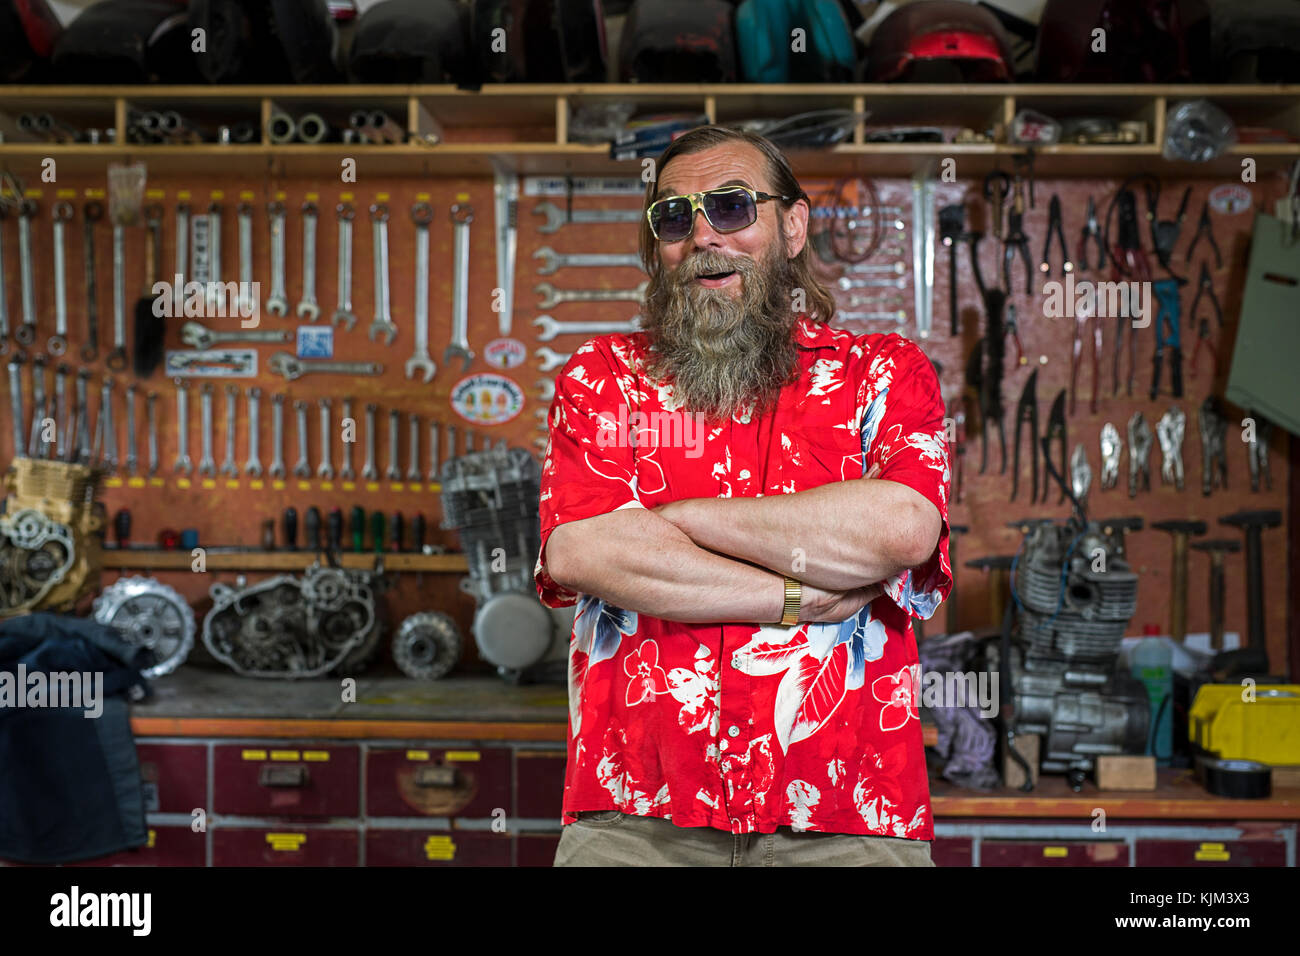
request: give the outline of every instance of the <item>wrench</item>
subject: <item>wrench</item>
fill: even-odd
[[[127,420],[127,448],[125,460],[125,466],[128,474],[134,476],[138,470],[137,442],[136,437],[136,414],[135,410],[137,386],[134,382],[126,387],[125,412]]]
[[[307,413],[307,402],[302,400],[297,400],[293,403],[296,416],[299,454],[299,458],[294,470],[295,476],[301,478],[309,478],[311,474],[308,458]]]
[[[210,314],[224,314],[224,290],[221,278],[221,205],[214,201],[209,204],[207,216],[210,248],[209,271],[206,299]]]
[[[561,334],[575,334],[596,335],[616,333],[631,334],[640,330],[641,316],[636,316],[626,321],[604,321],[600,320],[561,322],[548,315],[542,315],[534,319],[532,324],[542,330],[537,336],[538,341],[548,342]]]
[[[558,253],[548,246],[542,246],[533,253],[533,258],[544,260],[537,270],[538,275],[551,275],[561,268],[570,267],[631,267],[645,270],[638,254],[632,253],[606,253],[564,254]]]
[[[225,389],[226,395],[226,420],[224,461],[220,469],[222,474],[232,478],[238,475],[238,467],[235,461],[236,455],[235,451],[237,420],[236,415],[238,387],[234,385],[228,384]]]
[[[375,204],[370,207],[372,226],[374,273],[375,315],[369,330],[369,337],[372,342],[380,335],[385,336],[385,345],[390,345],[395,337],[397,330],[391,319],[390,310],[387,227],[389,212],[386,204]]]
[[[544,201],[534,207],[533,214],[546,216],[547,220],[546,224],[538,227],[538,232],[545,234],[557,232],[565,223],[582,224],[629,223],[639,222],[642,216],[640,209],[617,209],[573,210],[568,215],[552,202]]]
[[[114,323],[113,327],[114,347],[105,360],[107,367],[115,372],[126,369],[127,359],[125,348],[126,338],[125,299],[125,266],[124,227],[121,223],[113,222],[113,253]]]
[[[201,387],[200,393],[201,413],[201,450],[198,473],[209,477],[215,475],[215,465],[212,451],[213,435],[213,396],[214,388],[211,382],[205,382]]]
[[[252,221],[253,207],[249,202],[240,202],[237,207],[237,218],[239,258],[240,305],[242,314],[252,315],[254,304],[252,300],[253,272],[253,225]]]
[[[97,201],[89,201],[83,207],[83,243],[84,277],[86,300],[87,336],[80,353],[83,361],[94,361],[98,355],[98,316],[96,286],[95,246],[94,225],[103,217],[103,204]]]
[[[272,406],[272,442],[273,446],[272,453],[273,457],[268,472],[269,477],[276,479],[282,479],[286,472],[283,455],[283,429],[284,407],[287,397],[284,393],[276,393],[271,396]]]
[[[456,457],[456,426],[448,423],[446,431],[447,439],[446,447],[449,459]]]
[[[184,381],[178,378],[173,380],[176,389],[177,407],[177,420],[178,452],[174,466],[174,471],[189,474],[192,470],[192,463],[188,451],[188,387]]]
[[[303,228],[303,290],[296,312],[298,318],[313,322],[318,318],[320,311],[315,292],[316,278],[316,242],[318,211],[316,204],[312,202],[307,202],[302,205]]]
[[[103,427],[104,445],[103,462],[105,470],[110,474],[116,473],[118,462],[118,447],[117,432],[114,424],[112,412],[113,408],[112,393],[113,381],[109,376],[105,376],[101,387],[101,400],[100,417]]]
[[[906,285],[905,278],[889,279],[856,279],[845,277],[841,277],[834,281],[838,288],[845,291],[860,288],[869,288],[882,287],[903,289]]]
[[[399,411],[393,408],[389,413],[389,438],[388,467],[386,471],[386,477],[393,482],[401,479],[401,472],[398,465],[399,451]]]
[[[186,202],[179,202],[176,207],[176,230],[175,271],[179,279],[173,293],[173,315],[183,315],[185,277],[189,263],[190,207]]]
[[[436,366],[428,353],[429,226],[433,214],[431,206],[423,201],[412,206],[411,215],[416,227],[416,260],[414,334],[415,343],[412,355],[405,364],[405,374],[408,379],[413,378],[418,370],[423,373],[423,382],[427,383],[435,376]]]
[[[247,392],[249,410],[248,415],[249,424],[248,441],[248,456],[245,466],[245,472],[255,478],[262,476],[262,468],[259,457],[259,412],[261,389],[257,387],[250,387]]]
[[[510,334],[513,315],[513,293],[517,254],[517,221],[519,188],[518,175],[497,169],[494,176],[494,206],[496,238],[496,258],[497,286],[502,296],[502,308],[499,314],[499,334],[504,337]]]
[[[544,346],[535,350],[534,354],[542,360],[541,370],[545,372],[551,371],[561,366],[571,358],[572,353],[558,353],[548,347]]]
[[[318,476],[325,480],[331,480],[334,476],[334,471],[331,461],[331,450],[332,438],[330,421],[331,415],[331,399],[321,397],[318,401],[320,412],[321,449],[321,462],[317,471]]]
[[[408,448],[408,468],[406,474],[406,480],[413,482],[421,481],[421,476],[418,465],[419,451],[419,419],[415,413],[409,413]]]
[[[23,409],[23,401],[21,381],[21,367],[22,359],[20,354],[14,354],[7,363],[11,411],[11,425],[14,457],[25,457],[26,444],[23,431],[26,420]]]
[[[35,332],[36,310],[31,239],[31,222],[39,208],[33,200],[25,199],[20,203],[19,230],[21,301],[23,322],[15,332],[14,339],[19,345],[30,346],[35,342]]]
[[[70,370],[66,363],[61,363],[56,367],[55,386],[56,448],[59,453],[67,460],[67,452],[70,441],[66,387],[66,380]]]
[[[539,390],[539,395],[540,399],[548,402],[553,401],[555,394],[555,384],[553,379],[538,379],[535,383]]]
[[[286,316],[288,310],[285,271],[285,208],[282,202],[276,201],[268,204],[268,215],[271,237],[271,288],[266,304],[266,313],[278,317]]]
[[[87,387],[90,376],[89,370],[83,368],[77,372],[76,393],[78,411],[77,440],[77,453],[76,460],[80,463],[87,463],[90,459],[90,443]]]
[[[539,307],[547,309],[564,302],[627,301],[641,301],[648,286],[648,279],[633,289],[576,289],[557,290],[549,281],[535,285],[535,292],[540,296]]]
[[[344,481],[352,481],[356,478],[353,466],[353,446],[355,442],[355,436],[356,424],[353,418],[353,399],[346,396],[343,400],[343,423],[351,422],[352,434],[352,440],[345,440],[343,444],[343,464],[339,472],[339,477]]]
[[[268,363],[271,372],[282,375],[286,380],[294,380],[305,374],[318,373],[335,373],[373,376],[382,374],[383,365],[379,363],[324,360],[309,361],[297,359],[289,352],[277,352],[272,355]]]
[[[0,295],[0,356],[9,353],[10,323],[7,302],[7,295]],[[3,235],[4,231],[3,224],[8,215],[0,206],[0,289],[8,289],[4,271]]]
[[[473,432],[467,428],[465,431],[465,442],[464,440],[466,454],[474,451],[474,442],[475,436]]]
[[[463,359],[463,370],[467,370],[474,356],[468,345],[468,289],[469,267],[469,227],[473,219],[473,206],[456,204],[451,207],[450,213],[454,234],[453,295],[453,324],[451,341],[444,353],[444,364],[449,364],[455,356]]]
[[[336,214],[338,225],[338,284],[337,307],[331,319],[332,325],[336,327],[341,322],[345,322],[347,331],[351,331],[355,325],[357,318],[353,311],[353,306],[351,297],[353,220],[355,215],[354,208],[351,203],[341,202],[336,206]]]
[[[375,445],[376,415],[378,407],[375,403],[367,403],[365,408],[366,416],[366,451],[365,460],[361,474],[363,478],[369,481],[373,481],[379,478],[375,463]]]
[[[187,321],[181,328],[181,339],[184,344],[197,349],[206,349],[215,344],[234,341],[245,342],[289,342],[292,338],[292,332],[285,330],[255,330],[213,331],[194,321]]]
[[[146,406],[147,426],[148,474],[152,476],[156,475],[159,465],[157,424],[156,413],[156,402],[157,396],[155,392],[151,391],[146,394]]]
[[[429,462],[428,481],[431,485],[439,481],[440,423],[436,420],[431,419],[429,425]]]
[[[45,457],[44,422],[47,416],[45,389],[45,356],[38,355],[33,358],[31,368],[33,404],[33,414],[29,434],[28,457]]]
[[[74,208],[66,201],[59,201],[53,207],[52,214],[55,305],[56,333],[47,341],[47,349],[53,356],[61,356],[66,353],[67,347],[66,246],[65,236],[66,222],[72,218]]]

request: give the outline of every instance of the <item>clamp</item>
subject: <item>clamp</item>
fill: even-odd
[[[1150,463],[1149,458],[1153,435],[1150,427],[1144,419],[1142,412],[1138,411],[1130,419],[1127,426],[1129,446],[1128,496],[1133,499],[1140,490],[1150,491]]]
[[[1060,200],[1058,194],[1053,194],[1049,204],[1049,219],[1043,253],[1039,268],[1044,275],[1051,275],[1051,266],[1049,258],[1053,235],[1057,238],[1061,248],[1063,259],[1063,273],[1070,273],[1073,269],[1073,264],[1069,259],[1068,248],[1065,242],[1063,233]]]
[[[1093,197],[1089,196],[1086,211],[1086,220],[1081,232],[1078,254],[1080,271],[1089,271],[1088,245],[1090,238],[1096,246],[1098,252],[1097,261],[1097,269],[1101,269],[1105,267],[1106,252],[1105,245],[1102,239],[1100,226]]]
[[[1193,253],[1203,234],[1214,252],[1216,262],[1216,268],[1222,268],[1223,264],[1221,253],[1213,234],[1212,222],[1209,215],[1208,196],[1202,207],[1196,232],[1186,254],[1185,262],[1190,263]]]
[[[1202,495],[1209,496],[1215,484],[1226,490],[1227,486],[1227,468],[1225,442],[1227,423],[1221,402],[1213,395],[1209,395],[1198,409],[1198,427],[1201,439],[1203,468],[1202,477]]]

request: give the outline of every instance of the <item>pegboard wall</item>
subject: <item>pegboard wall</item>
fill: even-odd
[[[196,528],[201,545],[260,546],[262,521],[274,518],[278,547],[281,515],[288,505],[298,509],[300,542],[306,508],[402,512],[406,521],[423,512],[430,542],[455,548],[454,534],[442,531],[439,494],[428,482],[387,481],[388,410],[400,409],[399,462],[404,474],[408,466],[407,413],[421,417],[420,470],[427,473],[429,418],[457,426],[459,452],[469,427],[478,450],[501,440],[533,450],[546,407],[537,383],[556,374],[541,371],[534,350],[543,345],[568,354],[586,338],[579,334],[539,342],[532,319],[546,312],[561,320],[631,318],[635,302],[571,303],[540,309],[534,286],[544,280],[562,288],[633,289],[645,277],[636,267],[568,268],[543,277],[532,253],[544,245],[561,253],[636,252],[636,224],[571,224],[545,235],[531,210],[540,199],[521,195],[512,334],[527,350],[524,365],[503,369],[484,360],[485,346],[498,335],[492,177],[440,178],[372,175],[353,185],[305,177],[271,181],[219,176],[150,176],[148,200],[164,205],[163,278],[174,270],[176,204],[184,199],[196,213],[213,201],[222,203],[222,279],[237,279],[236,204],[248,200],[254,207],[254,279],[270,287],[269,201],[285,203],[288,316],[278,319],[261,310],[260,329],[295,329],[303,323],[292,315],[302,289],[302,204],[310,199],[319,207],[316,292],[324,327],[336,304],[337,202],[354,204],[352,298],[358,324],[334,329],[334,358],[383,363],[382,376],[308,375],[290,383],[268,370],[269,355],[294,345],[233,343],[258,352],[257,376],[229,381],[261,388],[261,463],[270,461],[271,394],[286,393],[284,452],[290,474],[283,480],[176,475],[177,423],[174,388],[161,370],[137,383],[137,439],[144,456],[144,395],[156,392],[160,442],[158,475],[111,478],[101,494],[110,516],[123,507],[133,512],[133,541],[153,541],[162,529]],[[1171,219],[1186,184],[1194,187],[1173,262],[1190,281],[1181,291],[1185,394],[1173,398],[1167,371],[1161,396],[1148,400],[1155,327],[1139,330],[1133,397],[1110,395],[1114,322],[1105,326],[1100,396],[1093,412],[1087,347],[1074,410],[1067,417],[1068,451],[1083,442],[1093,474],[1089,511],[1096,517],[1199,518],[1209,524],[1209,536],[1241,539],[1240,531],[1218,524],[1218,517],[1247,508],[1286,508],[1287,435],[1276,428],[1271,446],[1271,490],[1249,491],[1246,444],[1236,440],[1244,411],[1229,406],[1228,488],[1203,498],[1195,411],[1207,395],[1223,393],[1238,319],[1253,215],[1286,191],[1280,175],[1250,186],[1251,207],[1211,217],[1224,262],[1218,269],[1203,239],[1190,265],[1183,262],[1202,203],[1215,180],[1163,181],[1160,216]],[[1074,320],[1045,317],[1041,260],[1051,196],[1060,195],[1068,253],[1075,259],[1089,196],[1102,216],[1121,179],[1037,180],[1034,207],[1025,210],[1034,291],[1026,295],[1020,260],[1013,268],[1013,294],[1025,364],[1009,339],[1003,387],[1008,456],[1004,473],[992,431],[987,471],[979,475],[979,435],[969,424],[960,499],[952,502],[950,521],[970,528],[957,542],[958,627],[987,626],[989,576],[964,564],[975,557],[1014,554],[1021,538],[1008,521],[1068,515],[1054,490],[1042,504],[1029,503],[1029,445],[1023,444],[1019,500],[1010,498],[1016,404],[1027,376],[1036,368],[1040,436],[1058,390],[1069,387]],[[81,206],[87,191],[104,188],[102,177],[85,176],[44,189],[33,234],[39,336],[29,355],[42,351],[54,325],[50,206],[66,194],[77,208],[68,235],[70,346],[64,359],[75,373],[84,336],[85,292],[82,285]],[[965,363],[985,327],[983,309],[964,244],[957,254],[961,335],[948,333],[948,250],[936,246],[931,334],[920,344],[941,367],[942,392],[950,405],[962,395]],[[1127,497],[1127,420],[1140,409],[1151,426],[1174,403],[1187,414],[1183,491],[1160,482],[1160,445],[1152,443],[1150,491]],[[910,180],[874,180],[881,204],[901,206],[903,230],[892,229],[872,263],[902,262],[905,288],[835,292],[848,309],[904,309],[906,334],[917,339],[913,318]],[[342,463],[342,397],[352,397],[358,428],[352,463],[359,472],[364,455],[362,412],[367,401],[378,404],[378,482],[324,482],[314,475],[320,456],[316,399],[333,399],[333,467]],[[1129,534],[1126,550],[1142,581],[1131,633],[1168,628],[1171,536],[1150,529]],[[430,233],[430,353],[439,368],[429,384],[403,374],[412,349],[415,230],[409,210],[421,200],[434,207]],[[457,574],[405,574],[381,599],[391,626],[417,610],[446,610],[468,635],[474,603],[456,587]],[[451,333],[453,234],[448,208],[455,203],[472,205],[468,301],[471,365],[442,361]],[[453,409],[450,397],[457,383],[478,372],[511,378],[524,396],[518,415],[497,425],[467,420]],[[1285,668],[1286,527],[1263,534],[1269,657],[1275,670]],[[369,205],[387,203],[391,314],[399,332],[390,346],[368,337],[374,306]],[[935,185],[935,208],[964,201],[968,228],[982,228],[982,272],[989,283],[1001,277],[1002,247],[992,236],[981,180]],[[93,423],[112,332],[111,229],[104,222],[96,236],[100,353],[93,364],[89,402]],[[1213,375],[1207,353],[1192,377],[1197,317],[1188,315],[1201,262],[1208,261],[1225,323],[1211,332],[1219,354]],[[225,437],[224,379],[190,379],[189,445],[195,463],[199,452],[199,384],[215,382],[213,451],[220,465]],[[1188,632],[1208,631],[1207,556],[1192,550],[1189,560]],[[236,572],[156,572],[191,601],[200,620],[210,605],[206,590],[215,581],[233,581]],[[1116,489],[1100,490],[1099,433],[1104,422],[1114,422],[1126,445]],[[1245,558],[1227,556],[1226,630],[1245,633]],[[127,230],[127,310],[140,295],[145,271],[143,226]],[[9,315],[20,316],[15,222],[4,220]],[[307,436],[313,477],[296,479],[297,433],[292,402],[309,401]],[[639,196],[579,196],[572,208],[639,208]],[[125,454],[122,388],[135,377],[128,370],[114,375],[119,459]],[[236,453],[241,468],[247,452],[247,398],[240,394]],[[166,323],[166,350],[182,349],[179,317]],[[889,331],[893,322],[835,322],[853,331]],[[829,192],[831,180],[802,179],[814,200]],[[213,330],[238,328],[238,318],[199,320]],[[880,304],[848,306],[849,297],[875,293]],[[0,453],[9,459],[11,428],[0,428]],[[932,635],[942,629],[943,610],[926,626]],[[24,367],[25,408],[31,409],[30,379]],[[474,667],[473,641],[465,641],[468,666]],[[1053,250],[1054,278],[1060,278],[1059,251]],[[823,272],[830,281],[843,273],[832,265]],[[1145,221],[1141,232],[1154,268]]]

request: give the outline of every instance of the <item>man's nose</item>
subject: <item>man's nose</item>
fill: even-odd
[[[720,248],[723,244],[722,235],[713,229],[704,213],[703,207],[694,211],[695,220],[693,230],[690,238],[693,247],[697,249],[713,249]]]

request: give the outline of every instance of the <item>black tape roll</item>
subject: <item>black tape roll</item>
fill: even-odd
[[[1271,769],[1268,765],[1248,760],[1226,760],[1214,758],[1201,758],[1201,768],[1205,786],[1208,791],[1216,795],[1232,798],[1253,799],[1266,798],[1271,795]]]

